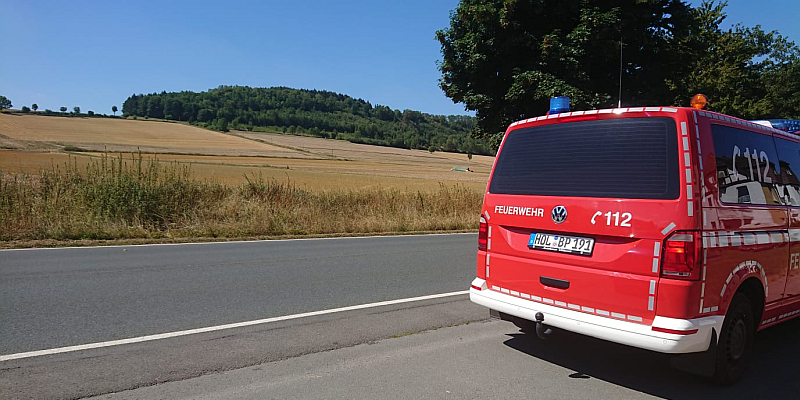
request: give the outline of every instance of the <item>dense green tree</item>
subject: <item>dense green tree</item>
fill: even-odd
[[[34,103],[33,103],[31,107],[33,111],[37,111],[39,107],[38,108],[38,104]]]
[[[73,106],[73,110],[75,114],[80,114],[80,110],[81,111],[79,106],[75,106],[74,108]]]
[[[118,110],[118,108],[115,104],[114,106],[111,107],[113,108],[111,108],[114,115],[115,115]]]
[[[156,117],[160,115],[165,119],[185,121],[212,129],[224,131],[228,129],[260,131],[276,131],[347,140],[358,143],[419,149],[427,149],[431,147],[466,153],[491,154],[491,147],[468,136],[475,125],[475,118],[468,116],[444,116],[432,115],[412,110],[394,110],[385,106],[373,106],[369,102],[333,92],[312,90],[301,90],[282,87],[260,88],[221,86],[206,92],[192,92],[135,94],[126,99],[122,106],[123,116]]]
[[[60,111],[63,113],[67,111],[67,107],[62,106],[61,108],[60,106]]]
[[[701,91],[709,97],[711,109],[745,118],[790,117],[800,113],[800,70],[797,46],[775,32],[765,32],[760,27],[748,28],[738,25],[726,31],[722,30],[725,2],[706,1],[695,9],[680,0],[462,0],[451,16],[450,27],[436,32],[443,58],[438,65],[441,72],[440,86],[448,97],[477,113],[476,137],[492,137],[495,146],[509,122],[543,114],[547,111],[550,96],[570,95],[574,110],[614,106],[620,101],[624,105],[687,105],[690,96]]]
[[[21,112],[24,113],[30,113],[31,109],[30,108],[26,106],[22,106],[21,108]]]
[[[11,100],[10,100],[4,96],[0,95],[0,111],[4,109],[9,109],[13,106]]]
[[[706,1],[693,10],[695,32],[684,39],[680,45],[691,57],[686,58],[692,67],[686,75],[677,78],[673,83],[682,97],[674,100],[678,104],[694,93],[702,93],[709,97],[709,109],[747,119],[800,117],[800,49],[792,42],[774,31],[766,32],[759,26],[748,28],[739,24],[727,30],[719,28],[727,17],[724,11],[725,4]]]
[[[509,123],[523,118],[544,114],[549,108],[549,99],[554,96],[569,95],[575,108],[582,109],[615,105],[619,99],[620,42],[624,48],[622,103],[646,105],[662,103],[665,98],[672,99],[672,94],[663,82],[665,74],[682,72],[678,50],[671,43],[687,34],[684,28],[691,22],[690,7],[679,0],[590,0],[578,1],[544,0],[463,0],[451,15],[450,27],[436,32],[443,58],[439,63],[441,73],[440,86],[454,102],[463,102],[467,109],[476,111],[478,137],[494,136],[496,145],[499,135]]]

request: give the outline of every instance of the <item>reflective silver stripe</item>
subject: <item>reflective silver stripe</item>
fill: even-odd
[[[673,222],[668,225],[668,226],[664,228],[661,232],[662,235],[665,235],[671,231],[676,227],[676,224]]]
[[[655,293],[656,285],[656,281],[654,280],[650,280],[649,294],[652,295],[656,294]]]
[[[654,296],[649,296],[648,301],[648,311],[653,311],[654,309]]]

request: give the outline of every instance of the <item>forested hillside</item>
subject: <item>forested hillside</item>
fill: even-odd
[[[205,92],[198,93],[189,91],[131,96],[122,104],[123,115],[183,121],[216,130],[226,131],[230,129],[258,131],[271,131],[347,140],[353,142],[414,149],[440,150],[480,154],[494,154],[487,142],[472,138],[469,134],[475,125],[474,117],[432,115],[410,110],[400,111],[341,94],[325,91],[292,89],[284,87],[256,88],[237,86],[222,86]]]

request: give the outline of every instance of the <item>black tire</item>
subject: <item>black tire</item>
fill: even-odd
[[[742,376],[751,358],[755,333],[756,329],[752,304],[748,297],[741,293],[736,293],[733,298],[725,318],[720,334],[717,349],[715,372],[713,379],[719,385],[730,385],[738,381]]]

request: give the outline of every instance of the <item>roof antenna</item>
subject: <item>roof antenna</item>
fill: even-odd
[[[618,108],[621,108],[622,83],[623,65],[623,45],[622,36],[620,39],[620,60],[619,81],[619,89],[618,104]]]

